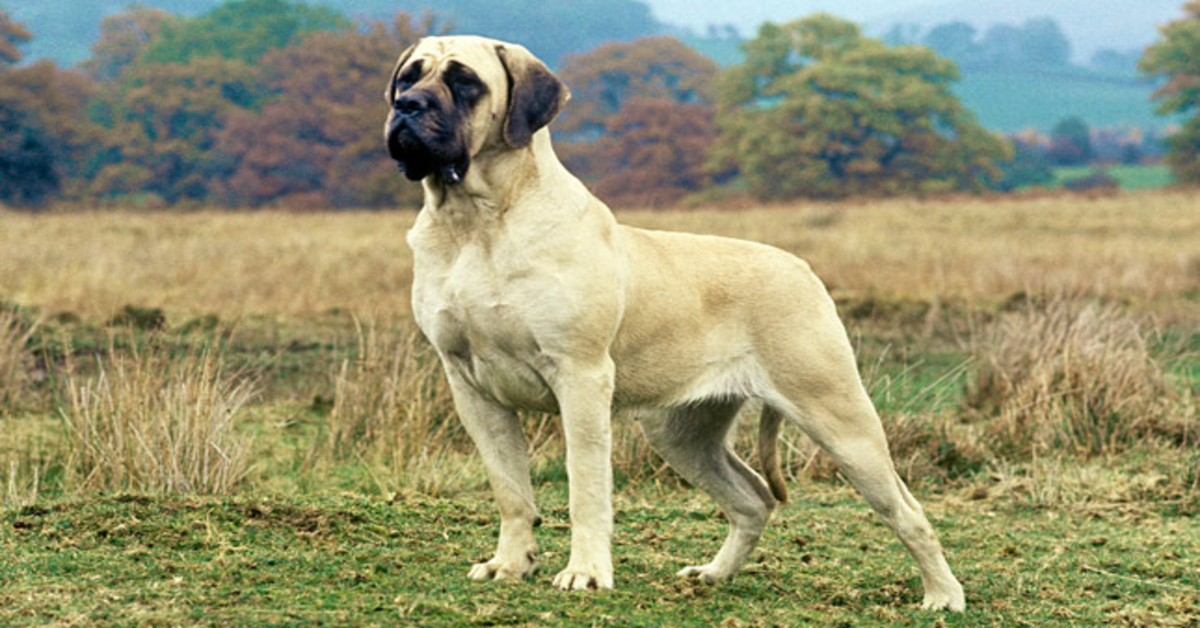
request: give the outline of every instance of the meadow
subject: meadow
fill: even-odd
[[[530,583],[476,585],[464,576],[493,546],[498,522],[483,473],[457,423],[438,364],[407,313],[412,261],[403,239],[414,212],[102,212],[0,213],[0,620],[1,624],[566,625],[1194,625],[1200,621],[1200,424],[1194,402],[1200,382],[1200,192],[1155,191],[1098,196],[1044,195],[819,203],[719,211],[621,212],[617,219],[637,226],[748,237],[787,249],[808,260],[835,296],[888,433],[898,468],[925,507],[968,594],[968,611],[961,616],[919,611],[919,577],[901,547],[820,453],[793,429],[785,429],[783,459],[794,501],[779,511],[742,575],[717,587],[676,580],[673,571],[716,550],[726,523],[709,498],[685,486],[651,453],[632,422],[616,426],[616,591],[581,596],[552,591],[548,579],[565,563],[569,537],[565,477],[556,416],[525,416],[541,513],[539,572]],[[756,421],[748,420],[735,446],[749,454]]]

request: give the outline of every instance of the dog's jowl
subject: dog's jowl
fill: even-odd
[[[618,225],[610,211],[557,161],[546,126],[568,102],[568,90],[547,67],[518,45],[475,37],[428,37],[401,55],[386,93],[391,111],[385,126],[386,147],[407,177],[423,182],[426,202],[407,239],[414,253],[413,306],[416,320],[441,357],[459,415],[486,465],[502,519],[495,557],[470,569],[471,579],[520,578],[531,573],[537,553],[533,527],[537,516],[525,442],[515,411],[525,409],[561,413],[566,440],[572,532],[570,561],[553,581],[561,590],[613,587],[611,425],[613,415],[639,420],[653,447],[676,471],[715,499],[731,522],[727,540],[710,563],[682,568],[679,576],[714,581],[732,578],[756,544],[775,505],[786,496],[773,445],[782,419],[789,420],[825,449],[917,561],[925,588],[924,607],[962,610],[965,597],[921,508],[895,472],[880,421],[861,383],[847,336],[824,286],[804,261],[770,246],[727,238],[649,231]],[[760,447],[766,481],[727,448],[725,437],[739,408],[750,399],[764,404]]]

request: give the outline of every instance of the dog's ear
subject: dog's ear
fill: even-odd
[[[413,54],[419,42],[408,47],[408,48],[401,53],[392,73],[384,95],[390,107],[395,101],[397,94],[395,93],[396,83],[399,75],[404,66]]]
[[[508,107],[503,132],[505,141],[513,148],[524,148],[530,144],[534,133],[551,122],[570,98],[569,89],[545,65],[522,46],[512,45],[499,45],[497,49],[497,54],[506,72],[508,79]]]

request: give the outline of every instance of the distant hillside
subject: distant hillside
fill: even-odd
[[[569,2],[546,2],[542,0],[300,0],[312,5],[327,5],[357,21],[372,19],[390,20],[398,11],[405,10],[415,14],[430,10],[454,25],[456,32],[481,34],[522,43],[551,64],[557,64],[563,54],[585,52],[607,41],[623,41],[660,33],[664,28],[654,18],[647,5],[639,0],[573,0]],[[90,56],[90,47],[99,35],[100,24],[104,17],[120,12],[132,0],[0,0],[0,8],[5,8],[32,31],[35,39],[23,49],[29,59],[50,58],[65,66],[71,66]],[[190,16],[203,13],[220,4],[221,0],[137,0],[137,4],[164,9],[176,14]]]
[[[1032,18],[1049,17],[1056,19],[1072,43],[1077,63],[1087,62],[1094,53],[1102,49],[1126,50],[1145,47],[1157,39],[1157,26],[1181,15],[1182,0],[1006,0],[1002,2],[982,2],[978,0],[940,0],[916,9],[901,10],[869,21],[867,26],[875,34],[881,34],[896,24],[916,24],[926,29],[936,25],[954,21],[963,21],[981,29],[997,23],[1017,24]]]
[[[1078,116],[1093,127],[1115,127],[1162,131],[1175,120],[1154,115],[1154,104],[1150,99],[1154,87],[1144,81],[1108,78],[1083,72],[1056,73],[1032,71],[978,71],[966,73],[955,89],[965,106],[975,111],[982,124],[989,128],[1008,133],[1034,128],[1047,132],[1064,117]]]

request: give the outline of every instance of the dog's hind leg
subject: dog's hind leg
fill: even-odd
[[[950,570],[938,540],[922,509],[895,471],[882,424],[859,378],[849,343],[843,335],[839,342],[820,345],[811,336],[806,339],[809,349],[819,349],[808,354],[807,364],[820,365],[816,368],[773,369],[778,393],[791,403],[778,402],[777,407],[791,405],[784,414],[796,422],[815,442],[829,453],[840,469],[905,546],[919,565],[925,592],[923,608],[962,610],[965,604],[962,587]]]
[[[683,568],[678,575],[716,582],[733,576],[756,545],[776,503],[765,481],[728,448],[726,438],[740,405],[740,401],[714,401],[651,414],[641,419],[643,430],[655,451],[666,460],[671,467],[689,482],[710,494],[730,520],[730,530],[725,542],[713,560],[708,564]]]
[[[500,534],[494,558],[474,565],[468,575],[472,580],[519,579],[533,572],[537,550],[533,528],[538,519],[531,481],[526,443],[517,414],[478,394],[451,366],[446,370],[459,416],[485,465],[501,516]]]

